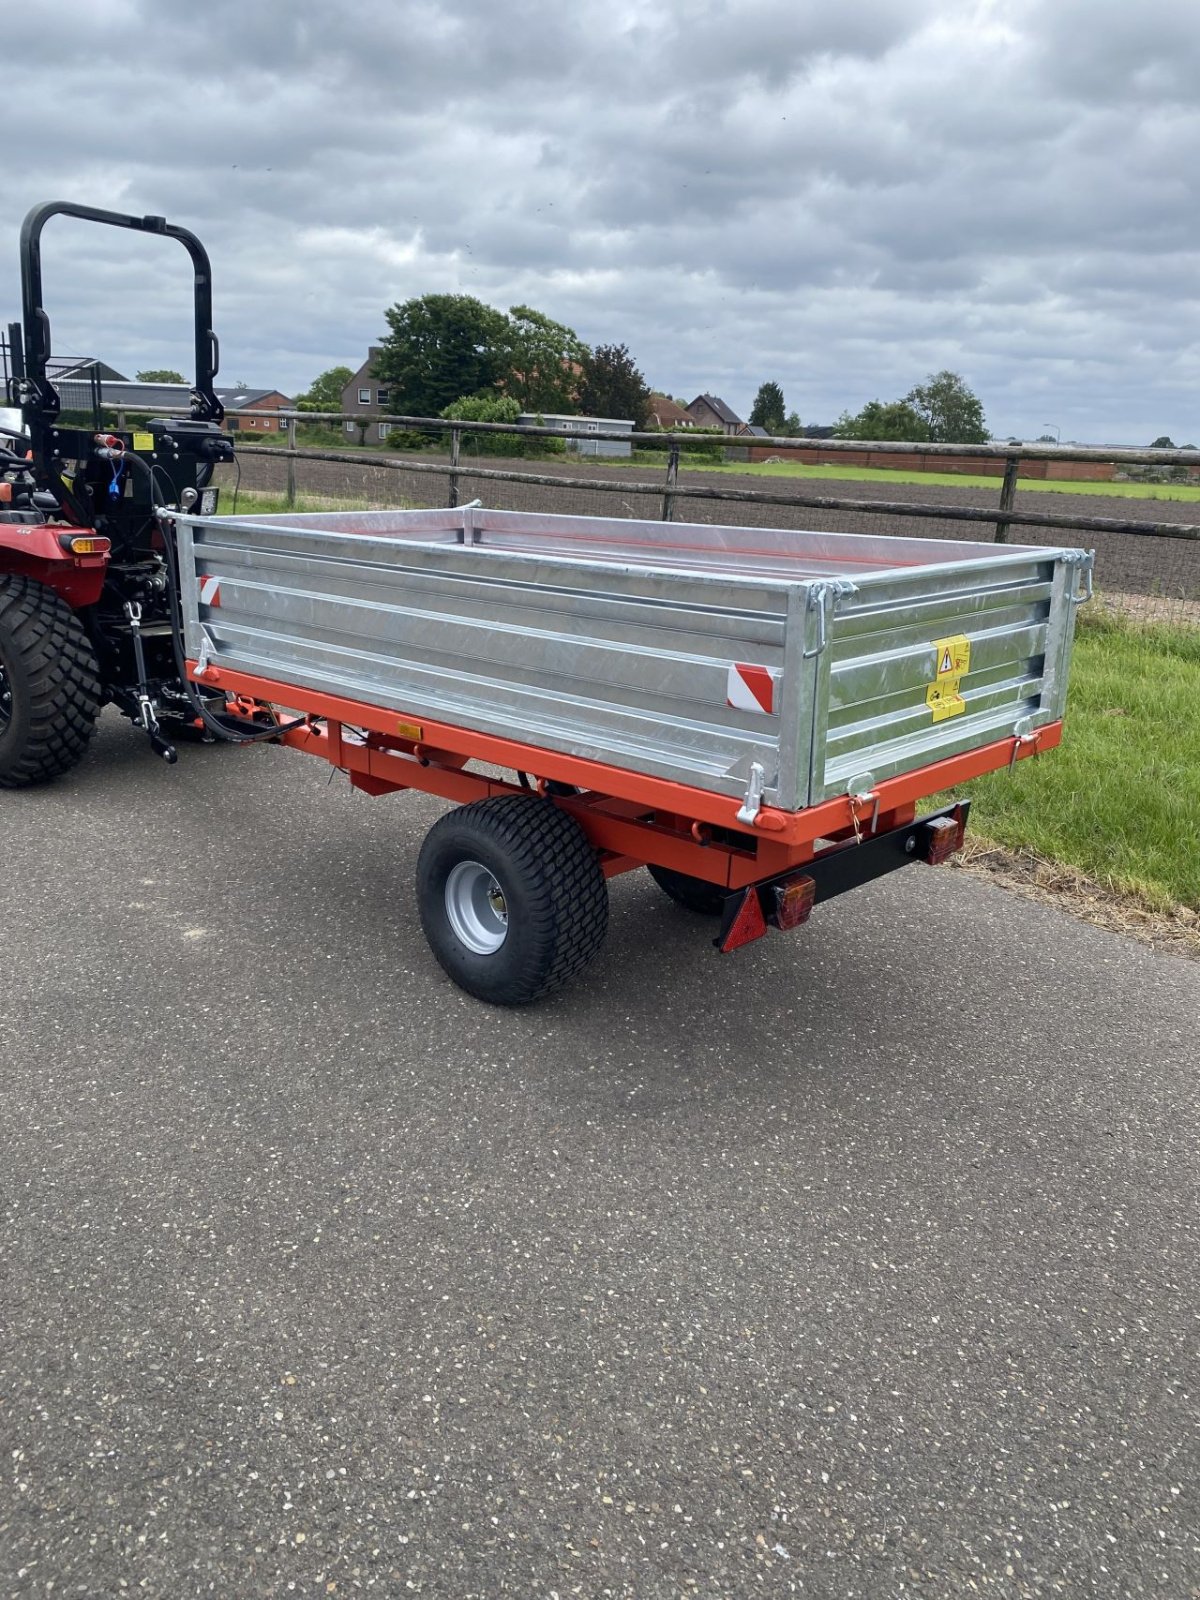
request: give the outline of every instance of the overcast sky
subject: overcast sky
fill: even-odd
[[[357,365],[383,333],[385,306],[430,291],[465,291],[501,308],[528,302],[595,343],[626,342],[651,385],[687,399],[707,389],[746,416],[759,383],[772,378],[805,422],[827,422],[873,398],[894,399],[940,367],[958,370],[981,398],[991,432],[1098,442],[1200,441],[1200,9],[1195,0],[733,0],[428,0],[359,0],[351,7],[295,0],[40,0],[38,29],[53,28],[47,49],[14,45],[6,94],[8,227],[0,258],[5,319],[17,313],[16,243],[27,207],[54,198],[167,217],[196,230],[211,251],[223,381],[298,391],[331,364]],[[187,257],[170,243],[54,220],[42,242],[56,352],[100,354],[123,371],[169,364],[191,374]]]

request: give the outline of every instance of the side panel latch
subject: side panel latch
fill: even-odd
[[[742,805],[736,815],[736,820],[747,825],[753,825],[761,811],[765,782],[765,773],[763,765],[758,762],[752,762],[750,769],[749,780]]]

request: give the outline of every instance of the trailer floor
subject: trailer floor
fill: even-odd
[[[1200,1180],[1199,969],[962,874],[912,869],[819,909],[806,929],[718,960],[700,925],[637,874],[614,883],[610,945],[581,983],[530,1012],[493,1013],[450,986],[421,941],[410,885],[419,838],[440,807],[424,797],[370,800],[284,750],[189,749],[167,770],[124,725],[107,718],[86,766],[52,790],[0,797],[5,866],[0,891],[0,1594],[101,1594],[661,1596],[796,1592],[807,1596],[1189,1594],[1200,1579],[1195,1294]]]

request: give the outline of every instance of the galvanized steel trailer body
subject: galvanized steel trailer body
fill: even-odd
[[[1058,742],[1077,604],[1090,593],[1091,556],[1080,550],[523,514],[471,506],[443,511],[317,513],[240,519],[175,514],[187,655],[199,685],[308,713],[310,724],[286,737],[345,766],[362,788],[421,787],[459,799],[520,790],[465,769],[473,757],[530,773],[560,791],[552,801],[577,818],[609,873],[646,862],[733,890],[772,881],[812,859],[823,841],[857,840],[911,822],[918,797]]]

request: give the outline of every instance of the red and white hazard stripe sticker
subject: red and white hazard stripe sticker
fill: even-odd
[[[770,669],[760,665],[733,663],[729,668],[727,688],[727,704],[732,708],[767,715],[773,714],[775,710],[775,676]]]
[[[201,603],[213,607],[220,607],[220,579],[211,575],[201,579],[199,593]]]

